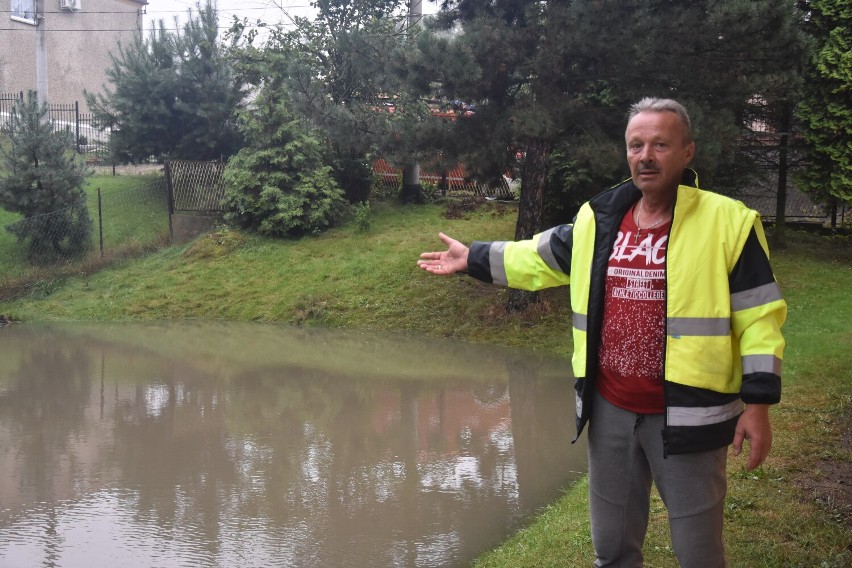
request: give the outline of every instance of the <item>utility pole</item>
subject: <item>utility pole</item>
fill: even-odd
[[[36,27],[35,25],[36,39],[36,84],[37,98],[40,104],[46,104],[48,100],[48,83],[47,60],[47,46],[45,24],[44,0],[36,0],[35,12]]]
[[[421,24],[422,16],[422,0],[409,0],[409,27],[412,28],[416,26]]]
[[[401,199],[404,202],[419,202],[421,198],[420,177],[420,170],[419,163],[413,160],[403,165],[403,185]],[[416,26],[421,25],[422,15],[422,0],[409,0],[409,29],[413,29]]]

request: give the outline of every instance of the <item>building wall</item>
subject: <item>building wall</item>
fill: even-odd
[[[134,30],[141,29],[143,10],[147,0],[77,0],[80,10],[70,11],[60,9],[60,0],[44,0],[44,24],[47,57],[48,101],[54,104],[66,104],[79,101],[81,110],[87,110],[82,91],[102,92],[107,80],[106,69],[111,65],[110,52],[116,52],[119,42],[128,44],[132,41]],[[0,93],[17,93],[21,91],[36,90],[36,26],[11,19],[11,0],[0,0]]]

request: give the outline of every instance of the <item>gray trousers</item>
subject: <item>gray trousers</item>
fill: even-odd
[[[652,482],[656,485],[668,512],[673,549],[681,567],[686,568],[710,567],[719,568],[728,566],[722,537],[724,500],[727,489],[726,468],[727,448],[701,453],[663,457],[662,431],[664,422],[663,415],[638,415],[612,405],[596,393],[588,434],[590,512],[593,544],[596,556],[595,566],[640,568],[643,564],[642,548],[649,520],[650,493]]]

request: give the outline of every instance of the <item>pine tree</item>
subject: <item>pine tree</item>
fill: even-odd
[[[796,115],[802,123],[802,132],[809,156],[809,163],[797,179],[800,188],[816,200],[825,203],[840,201],[852,202],[852,54],[852,0],[813,0],[804,4],[808,14],[808,30],[817,44],[810,66],[805,70],[806,93],[797,108]]]
[[[457,134],[468,139],[468,149],[462,148],[463,159],[480,175],[498,176],[520,151],[523,156],[521,209],[516,238],[528,238],[550,218],[543,207],[547,200],[577,203],[628,175],[623,155],[623,137],[627,107],[644,96],[675,97],[689,108],[700,143],[696,164],[705,185],[728,181],[720,173],[729,171],[736,144],[747,115],[748,101],[781,74],[794,72],[801,45],[796,29],[798,20],[789,0],[740,0],[680,2],[625,0],[616,3],[591,0],[528,2],[521,0],[446,0],[438,24],[448,31],[459,25],[462,31],[450,39],[432,35],[429,53],[434,64],[430,66],[427,56],[418,62],[439,81],[445,97],[476,104],[476,113],[457,122]],[[557,169],[567,177],[548,183]],[[552,164],[551,156],[559,156],[560,163]]]
[[[73,135],[66,131],[56,131],[48,116],[48,106],[39,103],[35,92],[29,92],[25,98],[17,102],[11,113],[7,131],[10,143],[1,152],[6,175],[0,178],[0,205],[6,210],[23,214],[23,220],[12,225],[10,230],[22,241],[28,241],[31,261],[48,262],[80,256],[90,249],[92,224],[88,211],[83,184],[87,173],[85,165],[80,162],[73,151]]]
[[[120,161],[137,162],[155,158],[210,160],[230,155],[238,150],[240,143],[234,114],[241,104],[244,94],[234,75],[226,55],[227,51],[219,40],[217,14],[210,0],[197,13],[191,13],[188,21],[176,34],[167,30],[163,21],[152,27],[147,38],[138,32],[129,45],[120,45],[117,54],[111,55],[111,67],[106,70],[111,89],[105,88],[105,94],[86,93],[86,100],[101,125],[112,128],[110,144],[114,156]]]
[[[645,96],[676,98],[689,108],[701,145],[696,163],[705,184],[723,180],[717,173],[729,171],[749,99],[760,92],[766,79],[790,71],[790,53],[800,48],[794,33],[795,11],[786,0],[703,0],[692,2],[658,2],[650,0],[623,0],[615,3],[588,0],[529,2],[522,0],[444,0],[438,24],[444,30],[462,29],[452,38],[431,35],[424,53],[441,55],[431,61],[425,56],[416,63],[439,82],[445,97],[476,104],[476,113],[456,120],[456,134],[468,142],[459,155],[479,176],[499,176],[520,153],[522,185],[515,239],[529,238],[554,219],[545,208],[561,202],[573,204],[573,211],[565,210],[560,221],[567,222],[581,201],[629,175],[624,158],[623,137],[628,106]]]

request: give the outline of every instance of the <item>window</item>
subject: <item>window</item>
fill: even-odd
[[[11,18],[14,20],[35,25],[37,24],[35,9],[36,0],[11,0]]]

